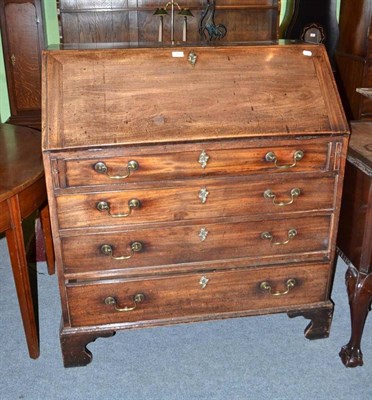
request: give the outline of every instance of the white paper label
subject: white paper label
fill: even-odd
[[[180,58],[184,57],[184,52],[182,51],[172,51],[172,57],[176,58]]]

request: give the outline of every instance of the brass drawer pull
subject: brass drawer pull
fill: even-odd
[[[271,189],[267,189],[263,194],[264,198],[267,199],[272,199],[272,203],[277,206],[282,206],[289,205],[293,203],[295,198],[296,198],[301,194],[301,190],[298,188],[292,188],[290,192],[291,198],[289,201],[285,202],[277,202],[276,199],[276,195]]]
[[[130,215],[133,209],[137,209],[141,207],[141,202],[137,199],[132,199],[128,201],[128,208],[129,208],[128,212],[124,213],[122,213],[112,214],[110,210],[110,206],[108,202],[104,201],[101,201],[96,204],[96,207],[98,211],[102,212],[106,211],[111,217],[116,218],[122,218],[126,217]]]
[[[273,235],[269,232],[262,232],[261,237],[263,239],[265,239],[270,240],[272,245],[284,245],[290,242],[290,240],[294,238],[297,234],[297,230],[295,229],[290,229],[288,232],[288,239],[282,242],[274,242],[273,239]]]
[[[144,301],[145,297],[143,293],[138,293],[133,297],[134,305],[135,306],[130,307],[126,306],[126,307],[121,308],[117,306],[117,301],[114,297],[110,296],[106,298],[105,297],[104,303],[107,305],[113,305],[116,311],[121,312],[127,312],[132,311],[136,309],[138,304]]]
[[[102,254],[109,256],[113,259],[116,260],[126,260],[132,258],[135,253],[140,252],[142,251],[143,247],[142,243],[140,242],[132,242],[130,246],[130,255],[124,256],[113,256],[113,250],[112,246],[107,244],[103,244],[100,249]]]
[[[94,165],[94,169],[97,173],[106,175],[107,176],[111,179],[124,179],[130,176],[130,175],[132,171],[136,171],[139,167],[138,161],[132,160],[130,161],[129,161],[126,167],[126,173],[122,175],[111,175],[108,173],[108,169],[107,165],[103,162],[98,162]]]
[[[285,169],[295,167],[298,161],[301,161],[304,156],[304,152],[300,150],[298,150],[294,152],[293,157],[293,163],[288,165],[279,165],[277,162],[277,157],[274,152],[268,152],[265,156],[265,160],[268,162],[274,162],[276,168],[279,169]]]
[[[286,285],[287,289],[286,290],[282,292],[278,291],[276,292],[272,292],[272,288],[270,284],[268,284],[270,283],[265,281],[260,284],[260,289],[264,291],[268,291],[270,295],[275,296],[282,296],[288,294],[291,288],[293,288],[296,284],[296,280],[292,278],[291,278],[287,280]]]

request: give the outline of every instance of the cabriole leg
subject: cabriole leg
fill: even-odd
[[[349,342],[341,348],[339,355],[343,363],[346,367],[354,367],[363,365],[363,356],[361,350],[361,342],[365,321],[369,310],[369,306],[371,302],[372,294],[372,274],[367,275],[359,272],[353,266],[349,266],[345,276],[349,300],[351,320],[351,336]]]

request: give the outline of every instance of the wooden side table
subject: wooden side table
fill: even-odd
[[[8,124],[0,124],[0,232],[5,232],[23,323],[30,357],[36,359],[39,355],[39,344],[38,323],[35,312],[35,303],[31,289],[22,225],[23,220],[37,210],[40,210],[40,217],[45,240],[46,257],[49,275],[54,273],[54,254],[51,233],[41,152],[41,136],[39,132],[30,128],[15,126]]]
[[[363,365],[363,358],[360,346],[364,325],[372,298],[372,162],[372,122],[359,122],[351,122],[351,135],[344,182],[344,191],[340,219],[338,239],[338,246],[341,255],[348,265],[346,276],[346,282],[349,298],[351,314],[351,323],[352,331],[350,341],[340,350],[340,357],[345,366],[354,367]]]

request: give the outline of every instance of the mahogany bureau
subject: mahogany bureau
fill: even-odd
[[[320,45],[285,45],[272,43],[255,46],[235,45],[145,48],[48,50],[43,55],[43,150],[62,305],[61,344],[65,367],[87,365],[92,356],[85,346],[98,337],[111,336],[116,330],[235,317],[284,312],[291,317],[301,315],[311,320],[304,333],[309,340],[329,335],[333,309],[330,295],[340,201],[349,132],[324,47]]]

